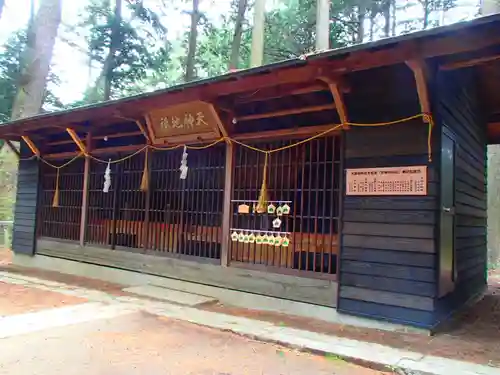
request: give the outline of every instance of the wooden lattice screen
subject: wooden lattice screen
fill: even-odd
[[[120,164],[115,164],[111,165],[112,177],[112,182],[108,193],[103,193],[104,175],[107,165],[96,161],[92,160],[90,164],[88,206],[88,216],[86,230],[86,242],[90,244],[105,246],[111,245],[110,227],[113,217],[113,212],[115,192],[118,179]]]
[[[48,237],[60,239],[79,241],[80,232],[81,212],[83,188],[84,170],[84,159],[78,159],[68,166],[60,170],[59,179],[59,207],[52,207],[56,184],[57,170],[41,162],[41,171],[40,175],[41,191],[39,195],[38,212],[39,217],[37,231],[39,237]],[[58,166],[68,161],[66,160],[53,162]]]
[[[281,224],[278,229],[272,226],[277,214],[263,214],[253,213],[252,206],[258,198],[261,185],[264,155],[241,146],[235,148],[234,177],[233,184],[231,234],[280,236],[289,239],[290,243],[288,247],[265,244],[258,244],[254,239],[242,241],[234,239],[230,246],[230,261],[235,265],[286,273],[295,273],[335,277],[337,270],[338,239],[341,175],[341,139],[337,137],[325,137],[270,155],[267,184],[269,202],[277,207],[289,205],[291,210],[289,215],[280,216]],[[264,149],[273,149],[287,145],[295,141],[279,141],[271,143],[260,143],[255,146]],[[250,205],[250,213],[246,214],[237,212],[240,204]]]
[[[107,165],[94,162],[91,165],[87,238],[87,242],[92,244],[110,246],[117,249],[139,249],[143,252],[178,257],[192,257],[212,259],[220,259],[222,210],[224,187],[225,148],[223,145],[206,150],[188,150],[188,162],[189,170],[187,179],[181,181],[179,169],[182,150],[151,152],[149,158],[150,179],[148,192],[141,191],[140,187],[144,166],[144,154],[140,154],[119,164],[112,165],[112,182],[110,192],[102,193],[104,171]]]
[[[167,253],[180,257],[200,257],[210,259],[220,259],[221,245],[221,232],[224,186],[225,145],[203,150],[188,150],[188,165],[189,169],[187,179],[181,181],[179,171],[182,149],[174,152],[156,152],[153,157],[151,178],[152,186],[150,201],[149,219],[152,225],[148,235],[149,247],[156,252]]]

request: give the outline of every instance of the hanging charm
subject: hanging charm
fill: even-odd
[[[267,213],[270,214],[274,214],[276,211],[276,205],[275,207],[272,203],[268,205],[267,209]]]
[[[249,243],[253,243],[251,244],[255,243],[256,239],[256,235],[255,237],[254,233],[250,233],[248,237],[248,239]]]
[[[249,240],[249,236],[248,234],[244,234],[243,241],[243,243],[247,243],[251,242]]]
[[[288,237],[286,236],[282,239],[281,246],[286,247],[288,247],[290,245],[290,241]]]
[[[276,214],[278,217],[283,215],[283,209],[280,205],[278,208],[277,206],[276,213]]]
[[[238,240],[238,234],[237,232],[233,232],[231,235],[231,239],[233,242],[237,242]]]
[[[265,245],[269,243],[269,236],[266,234],[265,233],[262,237],[262,244]]]
[[[249,214],[250,212],[250,206],[246,204],[242,204],[238,206],[238,213],[241,214]]]
[[[256,243],[256,244],[261,245],[263,242],[263,236],[260,234],[258,234],[255,239]]]
[[[285,215],[289,215],[291,211],[291,207],[287,204],[286,204],[281,207],[282,211],[282,214]]]
[[[243,233],[244,232],[240,232],[238,235],[238,241],[240,242],[244,242],[244,237],[245,237]]]
[[[110,167],[111,163],[111,159],[109,159],[108,164],[105,171],[104,178],[104,182],[103,191],[104,193],[108,193],[111,186],[111,169]]]
[[[274,246],[277,247],[281,246],[281,245],[283,241],[283,237],[279,236],[281,235],[276,235],[278,236],[275,236],[274,241]]]
[[[282,223],[282,221],[278,218],[276,218],[272,223],[273,227],[277,229],[280,228],[280,227]]]
[[[187,161],[188,154],[187,153],[187,146],[184,146],[184,148],[181,161],[181,165],[179,169],[181,173],[180,175],[180,179],[185,180],[187,177],[188,170]]]

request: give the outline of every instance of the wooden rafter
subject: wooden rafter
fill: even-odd
[[[348,121],[349,122],[348,114],[344,99],[343,92],[348,91],[344,82],[342,78],[340,77],[331,78],[322,76],[317,79],[321,80],[326,82],[331,93],[335,104],[340,121],[344,129],[349,129]]]
[[[444,64],[439,67],[440,70],[454,70],[459,69],[466,68],[478,65],[492,62],[500,60],[500,54],[495,55],[479,57],[480,58],[473,58],[460,60],[451,62]]]
[[[236,119],[238,122],[251,120],[268,118],[285,116],[306,113],[316,112],[335,109],[335,105],[331,104],[325,104],[327,105],[313,106],[292,109],[288,110],[284,110],[258,114],[242,116],[238,116]]]
[[[417,60],[410,60],[406,62],[407,64],[413,72],[415,79],[416,86],[421,109],[421,112],[425,114],[431,114],[431,108],[428,89],[427,85],[428,81],[427,68],[424,61],[420,59]],[[424,117],[424,122],[428,122],[428,119]]]
[[[108,138],[106,139],[118,138],[141,135],[144,134],[140,131],[133,131],[129,132],[126,132],[113,134],[105,135],[99,135],[93,136],[92,140],[98,140]],[[50,142],[46,143],[46,145],[51,146],[61,145],[73,143],[72,139],[63,140]]]
[[[265,139],[279,139],[289,137],[298,137],[298,138],[310,136],[324,132],[339,124],[328,124],[326,125],[322,125],[303,127],[297,127],[288,129],[284,129],[264,131],[256,132],[235,134],[232,138],[239,141],[243,141]],[[334,134],[340,130],[336,130],[328,134]]]
[[[255,93],[255,92],[243,96],[239,96],[234,99],[234,104],[238,105],[247,103],[251,103],[263,101],[279,99],[285,97],[291,96],[295,96],[317,92],[326,91],[327,89],[324,84],[318,83],[303,85],[294,85],[294,87],[289,87],[277,86],[267,90],[260,92]]]
[[[73,129],[69,128],[66,129],[66,130],[74,142],[82,153],[86,155],[89,152],[87,152],[85,144],[83,142]]]
[[[131,122],[135,123],[142,135],[144,136],[148,143],[151,143],[152,138],[150,136],[148,127],[143,124],[142,120],[134,118],[130,118],[122,115],[123,114],[115,114],[114,117],[117,118],[125,120]]]
[[[36,146],[31,140],[28,136],[21,136],[22,139],[28,146],[33,153],[35,155],[40,156],[40,152],[39,150]]]

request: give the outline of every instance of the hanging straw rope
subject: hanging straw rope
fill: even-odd
[[[268,199],[267,192],[267,174],[268,166],[269,152],[266,152],[265,154],[263,172],[263,178],[260,193],[258,199],[256,210],[257,213],[262,213],[266,212],[267,208],[267,203]]]
[[[59,188],[60,170],[64,168],[72,163],[78,159],[84,153],[80,153],[72,159],[65,163],[59,166],[54,165],[40,157],[38,157],[42,162],[49,166],[57,170],[56,177],[56,184],[52,203],[52,207],[59,207]]]
[[[141,183],[140,190],[144,192],[148,191],[149,187],[149,166],[148,159],[149,151],[148,147],[145,151],[145,157],[143,173]]]
[[[60,169],[57,169],[56,178],[56,183],[55,190],[53,198],[52,207],[59,207],[59,185]]]

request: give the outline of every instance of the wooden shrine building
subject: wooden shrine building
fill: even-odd
[[[352,47],[307,56],[277,64],[237,72],[137,96],[11,122],[0,127],[0,138],[21,144],[13,245],[16,256],[50,257],[114,267],[197,283],[337,308],[338,312],[431,329],[436,327],[467,302],[481,294],[486,285],[487,249],[486,146],[500,141],[500,16],[491,16],[468,22]]]

